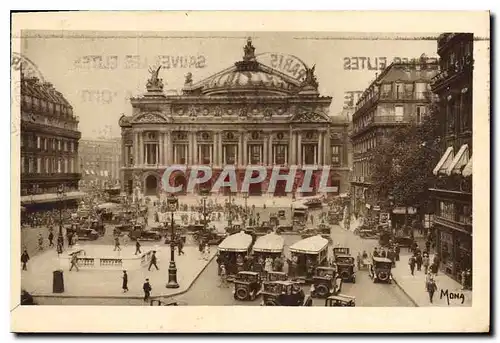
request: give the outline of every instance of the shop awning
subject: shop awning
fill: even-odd
[[[406,210],[405,207],[395,207],[392,212],[395,214],[406,214]],[[408,211],[407,213],[411,215],[414,214],[416,214],[416,209],[412,207],[408,207]]]
[[[448,167],[451,163],[453,160],[454,155],[453,154],[453,147],[448,147],[443,155],[437,164],[433,171],[433,175],[437,175],[440,173],[445,173]]]
[[[469,151],[468,146],[469,145],[466,144],[462,145],[458,152],[455,156],[452,161],[448,166],[446,170],[446,175],[451,175],[452,173],[456,174],[460,174],[462,169],[467,163],[469,159]]]
[[[21,204],[25,204],[46,203],[64,200],[72,200],[82,198],[86,194],[83,192],[75,191],[73,192],[69,192],[65,193],[64,197],[62,198],[56,193],[50,193],[31,195],[21,197]]]
[[[462,172],[462,175],[465,177],[471,176],[472,174],[472,167],[473,169],[472,162],[472,156],[471,156],[467,164],[464,168]]]

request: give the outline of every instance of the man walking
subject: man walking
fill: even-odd
[[[141,254],[140,246],[141,248],[141,246],[138,240],[137,240],[135,245],[136,251],[135,250],[135,255],[140,254]]]
[[[123,293],[128,292],[128,275],[126,271],[126,270],[123,271],[122,284]]]
[[[437,286],[433,277],[432,276],[429,272],[426,284],[426,289],[429,294],[429,297],[430,303],[433,303],[433,297],[436,290],[437,292]]]
[[[179,237],[178,242],[178,256],[183,255],[185,254],[183,250],[183,243],[184,245],[182,238],[183,237]]]
[[[39,250],[42,251],[43,251],[44,247],[43,249],[43,237],[41,233],[39,233],[38,238]]]
[[[417,271],[421,271],[421,269],[423,262],[422,254],[419,252],[418,251],[415,258],[417,269]]]
[[[411,275],[414,275],[415,266],[416,264],[415,257],[413,256],[411,256],[408,263],[410,267]]]
[[[115,238],[115,244],[113,252],[114,251],[121,251],[120,243],[119,238],[117,235]]]
[[[149,278],[148,280],[147,278],[143,285],[144,297],[144,302],[146,302],[148,301],[150,297],[150,293],[152,290],[152,288],[149,282]]]
[[[155,267],[158,271],[159,269],[157,265],[156,251],[153,251],[152,254],[148,269],[149,272],[152,266],[154,266],[155,266]]]
[[[73,253],[71,257],[71,265],[69,271],[72,271],[73,267],[75,267],[77,272],[79,271],[78,264],[78,257],[76,253]]]
[[[21,256],[22,268],[22,270],[26,271],[27,269],[27,262],[28,262],[30,258],[26,249],[25,248]]]
[[[48,237],[49,243],[49,247],[53,247],[54,246],[53,242],[54,236],[53,231],[54,230],[50,229]]]

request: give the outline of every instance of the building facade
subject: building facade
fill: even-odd
[[[81,175],[79,170],[78,147],[81,134],[78,130],[79,119],[74,115],[72,105],[48,82],[43,83],[35,77],[27,78],[21,72],[21,85],[20,89],[21,99],[20,107],[21,113],[21,122],[20,143],[21,203],[26,207],[42,207],[58,200],[57,195],[58,190],[62,187],[68,200],[72,199],[78,195],[78,185]]]
[[[473,34],[465,33],[447,33],[440,35],[438,42],[438,53],[440,57],[440,67],[441,71],[432,81],[432,89],[439,97],[439,116],[441,127],[441,147],[443,155],[433,171],[436,178],[435,186],[430,189],[435,205],[434,227],[436,232],[436,245],[442,271],[461,282],[462,273],[472,269],[472,237],[473,233],[472,218],[472,157],[473,87]]]
[[[432,98],[430,85],[431,79],[438,73],[438,66],[436,62],[429,62],[425,59],[419,59],[404,63],[392,63],[377,77],[365,91],[357,103],[352,119],[352,125],[351,140],[353,148],[353,171],[351,181],[351,200],[354,213],[363,217],[379,213],[381,203],[370,190],[371,182],[370,178],[373,168],[373,149],[384,142],[398,127],[414,122],[420,123],[424,118]],[[407,209],[393,208],[393,214],[407,214]],[[409,209],[411,215],[414,209]]]
[[[254,47],[249,39],[244,49],[243,59],[232,66],[199,82],[194,83],[191,73],[187,75],[181,95],[164,95],[162,80],[158,78],[159,69],[150,71],[152,75],[147,85],[147,91],[141,98],[132,98],[133,116],[121,116],[119,123],[122,129],[122,188],[129,193],[137,191],[147,195],[159,195],[162,171],[168,166],[174,164],[186,165],[188,169],[193,165],[208,165],[212,167],[212,179],[207,182],[208,187],[217,179],[222,168],[227,165],[235,166],[239,182],[244,178],[244,166],[265,166],[269,177],[273,166],[280,166],[285,173],[292,166],[314,166],[331,165],[328,186],[337,187],[337,193],[348,191],[347,174],[349,169],[347,158],[348,123],[344,118],[328,116],[332,98],[318,94],[318,83],[314,74],[314,68],[306,68],[305,78],[297,80],[257,61]],[[248,191],[249,195],[260,195],[266,192],[268,184],[267,178],[263,183],[252,185]],[[180,171],[171,178],[171,185],[186,187],[186,173]],[[274,195],[289,196],[296,193],[296,184],[292,192],[285,192],[284,183],[278,182]],[[311,183],[315,195],[319,181],[319,171],[314,171]],[[229,188],[220,191],[229,194]]]
[[[121,138],[99,138],[97,139],[81,139],[79,146],[79,153],[82,175],[82,183],[86,185],[95,184],[103,186],[116,184],[120,177],[120,173],[121,163],[120,159],[122,155],[121,150],[122,146],[121,142]]]

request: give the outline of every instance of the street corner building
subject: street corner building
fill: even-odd
[[[235,166],[239,193],[247,166],[264,166],[267,170],[267,177],[263,182],[249,185],[248,195],[265,195],[273,167],[279,166],[281,174],[287,174],[291,167],[297,168],[296,180],[290,193],[285,190],[286,181],[278,181],[273,196],[294,196],[298,191],[305,172],[304,167],[316,167],[310,182],[313,191],[301,195],[314,195],[318,193],[322,165],[330,166],[327,186],[337,190],[336,195],[342,192],[348,192],[348,138],[349,120],[340,116],[329,116],[329,109],[333,98],[319,95],[315,67],[302,66],[305,70],[299,79],[260,63],[255,54],[255,48],[249,38],[244,46],[242,59],[231,66],[199,82],[194,81],[195,76],[188,72],[181,95],[164,95],[163,83],[159,76],[160,68],[150,69],[151,77],[146,86],[147,91],[143,96],[131,99],[133,114],[129,116],[122,116],[119,121],[122,132],[122,189],[133,196],[162,196],[162,173],[169,165],[185,165],[187,170],[173,173],[169,180],[171,186],[181,186],[185,194],[191,166],[196,165],[209,165],[212,169],[212,178],[194,188],[195,192],[210,189],[225,166]],[[226,194],[231,193],[230,187],[223,187],[219,193]]]
[[[437,61],[422,56],[407,62],[395,62],[386,67],[376,78],[364,92],[356,104],[352,118],[352,131],[350,135],[353,148],[353,174],[351,180],[351,198],[353,211],[356,215],[365,218],[379,215],[381,210],[385,211],[384,207],[385,199],[378,199],[377,195],[371,190],[372,182],[371,178],[375,156],[373,149],[382,144],[400,127],[414,123],[422,123],[434,96],[431,90],[431,81],[438,73],[438,65]],[[406,215],[416,215],[416,209],[412,207],[406,208],[395,207],[391,209],[391,223],[396,227],[403,224]]]
[[[473,97],[472,93],[473,75],[473,33],[444,33],[438,39],[437,47],[440,58],[440,73],[432,79],[432,91],[439,96],[439,119],[441,131],[442,156],[433,171],[435,178],[435,186],[430,189],[435,207],[434,225],[436,230],[436,245],[442,271],[458,281],[472,285],[472,175],[472,145]]]
[[[20,165],[21,179],[21,202],[22,208],[32,211],[50,209],[61,202],[58,196],[62,187],[64,191],[64,202],[71,202],[76,205],[78,199],[84,194],[78,191],[78,186],[81,175],[79,170],[78,147],[81,134],[78,129],[79,119],[73,113],[73,107],[61,93],[55,89],[51,83],[41,81],[35,77],[27,77],[21,71],[21,85],[20,89],[21,99]]]

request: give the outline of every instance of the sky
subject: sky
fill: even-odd
[[[429,57],[436,57],[437,42],[432,39],[418,39],[417,37],[437,37],[437,34],[428,34],[402,35],[379,35],[375,34],[293,33],[227,33],[137,32],[133,33],[80,31],[76,32],[44,32],[38,31],[25,34],[21,46],[21,54],[32,61],[45,81],[50,83],[67,98],[73,107],[74,114],[80,118],[79,127],[83,138],[112,137],[121,136],[118,120],[122,114],[131,115],[132,109],[128,98],[144,93],[150,67],[162,65],[159,77],[163,79],[165,93],[179,91],[183,86],[186,73],[191,72],[194,83],[233,65],[242,58],[247,37],[252,37],[258,61],[295,77],[300,77],[301,61],[311,68],[314,64],[321,95],[333,97],[329,115],[340,115],[343,108],[353,100],[354,92],[362,92],[383,68],[396,59],[404,60],[419,57],[423,54]]]

